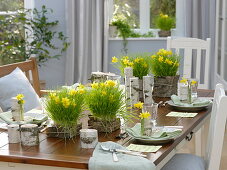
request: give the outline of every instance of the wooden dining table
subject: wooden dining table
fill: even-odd
[[[18,165],[21,169],[21,167],[31,165],[37,165],[38,169],[42,168],[44,170],[52,167],[61,167],[61,169],[73,168],[80,169],[88,169],[88,163],[89,159],[92,155],[94,149],[81,149],[80,144],[79,136],[69,140],[65,140],[60,138],[53,138],[47,137],[46,133],[40,133],[40,144],[36,146],[23,146],[20,144],[9,144],[8,142],[7,131],[0,130],[0,167],[4,167],[7,170],[7,166],[14,165],[16,170]],[[202,125],[205,119],[209,118],[211,110],[211,106],[210,106],[204,110],[198,112],[198,115],[193,118],[169,117],[165,116],[173,109],[167,105],[166,106],[160,107],[158,111],[157,122],[158,126],[183,126],[183,130],[180,136],[170,143],[165,144],[155,153],[147,153],[147,158],[157,166],[157,169],[159,169],[175,154],[175,150],[186,138],[190,139],[193,135],[194,129],[199,129]],[[129,137],[122,139],[118,138],[120,131],[116,131],[108,135],[104,134],[99,134],[99,142],[109,141],[113,141],[121,144],[125,147],[134,141]],[[213,97],[214,91],[212,90],[199,90],[198,95],[202,97]],[[171,100],[168,98],[155,98],[155,102]]]

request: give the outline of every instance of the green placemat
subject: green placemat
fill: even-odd
[[[127,148],[128,150],[140,152],[156,152],[163,146],[159,146],[151,145],[153,146],[145,145],[140,145],[134,144],[130,144]]]
[[[165,116],[174,117],[178,117],[191,118],[195,117],[198,113],[194,113],[182,112],[171,112],[169,113]]]

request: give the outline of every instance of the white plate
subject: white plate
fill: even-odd
[[[208,106],[212,104],[212,102],[209,103],[204,105],[196,106],[182,106],[174,104],[172,100],[167,101],[167,103],[173,108],[180,111],[190,111],[190,112],[203,110],[207,108]]]

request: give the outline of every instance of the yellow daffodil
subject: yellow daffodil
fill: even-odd
[[[169,51],[167,51],[168,56],[169,55],[172,55],[173,54],[171,50]]]
[[[116,82],[112,80],[107,80],[105,83],[106,85],[110,87],[114,87],[116,84]]]
[[[105,91],[103,91],[101,92],[103,96],[107,95],[107,92]]]
[[[174,62],[168,59],[166,59],[165,62],[166,63],[170,65],[174,64],[172,63]]]
[[[71,95],[71,96],[76,94],[77,92],[77,91],[73,89],[69,91],[69,95]]]
[[[77,90],[79,94],[84,94],[85,93],[85,89],[79,89]]]
[[[187,83],[187,79],[182,77],[182,80],[181,78],[180,83],[188,84]]]
[[[164,18],[168,18],[170,16],[166,15],[161,16]]]
[[[142,112],[144,113],[140,113],[139,117],[142,119],[145,119],[150,117],[151,116],[149,112]]]
[[[126,56],[121,57],[124,59],[128,59],[130,57]]]
[[[50,93],[49,95],[50,99],[54,99],[56,97],[56,93]]]
[[[125,58],[126,59],[121,60],[123,61],[123,64],[127,65],[130,61],[129,60]]]
[[[130,67],[133,67],[134,65],[134,63],[133,62],[129,62],[127,65]]]
[[[73,103],[73,107],[76,107],[78,105],[75,103]]]
[[[112,61],[113,63],[117,63],[118,62],[118,58],[114,56],[113,58],[112,56]]]
[[[148,64],[144,63],[143,66],[145,68],[149,67],[148,66]]]
[[[193,80],[191,81],[191,85],[193,85],[197,83],[197,81]]]
[[[140,58],[136,58],[134,61],[137,63],[139,63],[140,62]]]
[[[62,105],[66,108],[68,108],[71,102],[70,101],[67,97],[63,97],[65,98],[62,98]]]
[[[134,103],[134,107],[140,109],[144,108],[143,107],[143,104],[145,103],[139,102],[135,104]]]
[[[159,62],[163,62],[163,57],[161,56],[159,56],[158,60]]]
[[[86,87],[84,85],[80,84],[79,85],[77,88],[80,89],[84,89]]]
[[[24,104],[25,102],[25,100],[20,100],[20,104]]]
[[[24,95],[22,94],[18,94],[16,97],[16,98],[18,101],[23,99],[24,97]]]
[[[156,58],[156,55],[152,55],[151,58],[154,59]]]
[[[100,83],[100,85],[99,83],[100,87],[105,87],[105,83]]]
[[[54,99],[57,104],[60,103],[60,99],[57,95],[57,98],[56,95]]]
[[[98,88],[98,83],[92,83],[91,86],[93,88]]]

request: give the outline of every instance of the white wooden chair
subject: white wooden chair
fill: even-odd
[[[192,72],[196,74],[194,78],[200,80],[199,83],[198,88],[203,89],[208,89],[209,87],[209,78],[210,50],[210,38],[207,38],[207,40],[203,40],[195,38],[179,38],[173,39],[169,36],[167,39],[167,49],[170,50],[175,49],[175,51],[178,55],[180,53],[180,49],[184,49],[184,53],[183,60],[184,60],[183,67],[183,77],[188,78],[192,78]],[[195,50],[197,55],[196,56],[196,65],[195,69],[192,70],[192,66],[193,66],[192,62],[193,50]],[[205,50],[205,57],[203,54],[202,50]],[[204,68],[203,70],[201,69]]]
[[[223,144],[225,130],[225,126],[227,117],[227,96],[225,96],[225,92],[222,84],[217,84],[216,87],[214,96],[214,100],[211,114],[210,125],[208,137],[208,142],[206,152],[205,161],[201,158],[197,156],[189,154],[178,154],[174,155],[172,159],[161,169],[164,170],[206,170],[219,170]]]

